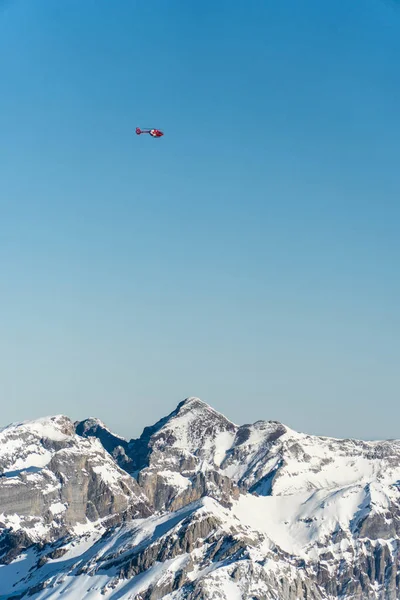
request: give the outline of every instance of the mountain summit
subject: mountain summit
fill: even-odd
[[[75,424],[63,415],[8,425],[0,431],[0,600],[23,599],[52,600],[61,596],[67,600],[92,600],[99,598],[114,600],[201,600],[273,600],[393,599],[400,598],[400,441],[344,440],[300,434],[273,420],[238,426],[198,398],[186,398],[171,413],[143,431],[139,439],[126,440],[111,431],[95,416]]]

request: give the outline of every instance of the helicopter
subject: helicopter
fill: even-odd
[[[159,138],[163,136],[164,134],[161,130],[157,129],[140,129],[138,126],[136,129],[136,134],[139,135],[144,134],[148,134],[155,138]]]

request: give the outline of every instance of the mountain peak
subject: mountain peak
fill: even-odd
[[[194,407],[211,408],[207,403],[203,401],[199,398],[194,396],[191,396],[182,401],[178,406],[178,410],[181,407]]]
[[[186,439],[187,434],[191,437],[190,433],[196,432],[196,440],[203,437],[205,434],[209,434],[211,430],[235,430],[237,427],[222,414],[200,399],[196,397],[189,397],[179,403],[175,410],[152,426],[145,429],[141,437],[142,440],[148,440],[159,435],[165,436],[166,432],[173,433],[176,440],[185,438],[185,444],[188,443]]]
[[[11,433],[12,431],[25,430],[42,437],[47,437],[51,439],[63,439],[74,434],[74,425],[71,419],[64,415],[60,414],[58,415],[41,417],[36,419],[10,423],[9,425],[1,429],[0,428],[0,433]]]
[[[203,410],[212,410],[211,406],[197,397],[189,397],[180,402],[174,412],[177,413],[183,411],[198,409]]]
[[[122,441],[127,442],[123,437],[116,434],[107,427],[103,421],[98,418],[94,417],[89,417],[84,420],[75,423],[76,431],[79,435],[86,437],[89,435],[96,435],[96,433],[101,431],[105,432],[110,435],[114,438],[120,439]]]
[[[179,403],[175,411],[171,415],[171,417],[175,417],[182,416],[189,413],[207,414],[208,413],[217,419],[221,419],[233,426],[236,427],[236,425],[230,421],[227,417],[199,398],[197,397],[189,397]]]

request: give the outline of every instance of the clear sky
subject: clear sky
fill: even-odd
[[[238,423],[275,418],[296,429],[317,434],[371,438],[400,437],[400,7],[390,0],[273,0],[188,2],[173,0],[0,0],[0,378],[1,424],[60,412],[77,419],[95,415],[128,438],[170,411],[186,396],[197,395]],[[161,140],[135,136],[135,126],[162,128],[166,134]]]

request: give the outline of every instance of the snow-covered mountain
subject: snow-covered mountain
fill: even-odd
[[[319,437],[298,433],[277,422],[260,421],[252,425],[237,426],[197,398],[189,398],[156,424],[146,428],[139,439],[128,441],[111,432],[100,420],[92,418],[77,424],[62,416],[9,425],[0,432],[0,600],[16,598],[83,600],[105,599],[116,600],[239,600],[400,599],[400,441],[367,442]]]

